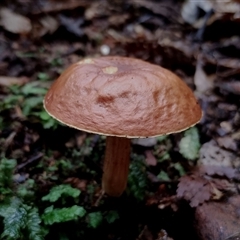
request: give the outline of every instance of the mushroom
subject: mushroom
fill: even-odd
[[[111,196],[120,196],[126,188],[128,174],[130,155],[130,138],[142,138],[153,137],[182,131],[194,125],[199,122],[202,116],[202,112],[190,88],[178,77],[168,70],[161,67],[138,59],[115,56],[108,57],[88,58],[83,60],[72,65],[64,71],[60,77],[55,81],[44,98],[44,106],[47,112],[53,117],[59,121],[71,127],[87,132],[106,135],[106,146],[102,182],[103,190]]]

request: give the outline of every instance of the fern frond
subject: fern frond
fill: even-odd
[[[76,220],[81,217],[82,217],[86,214],[86,210],[83,207],[75,205],[73,206],[68,208],[54,209],[53,206],[46,208],[44,213],[42,216],[42,218],[45,224],[47,225],[51,225],[55,223],[65,222],[67,221]]]
[[[42,200],[45,201],[55,202],[59,199],[63,197],[65,197],[69,196],[75,198],[79,196],[81,192],[79,189],[74,188],[69,185],[65,184],[63,184],[52,188],[49,193],[49,194],[43,197]]]
[[[25,227],[27,218],[27,212],[25,208],[21,206],[21,202],[19,199],[15,198],[14,197],[11,201],[10,205],[4,207],[6,211],[5,212],[3,215],[4,219],[3,221],[4,227],[3,234],[2,232],[1,237],[2,239],[13,240],[19,239],[21,236],[21,229]]]
[[[42,231],[40,224],[41,223],[41,219],[39,215],[38,210],[35,208],[30,208],[28,207],[27,219],[26,226],[27,229],[29,234],[29,240],[43,240],[43,236]]]

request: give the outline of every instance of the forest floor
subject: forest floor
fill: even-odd
[[[239,239],[240,225],[240,157],[239,147],[240,143],[240,3],[236,1],[184,1],[170,0],[152,1],[146,0],[106,1],[18,0],[2,0],[0,8],[0,182],[0,239],[58,239],[62,240],[85,239],[191,240],[198,239],[228,240]],[[199,124],[184,132],[142,141],[135,140],[132,145],[131,163],[127,189],[120,198],[112,198],[101,194],[102,162],[105,146],[105,137],[81,132],[58,123],[45,112],[42,105],[43,98],[52,83],[69,65],[87,57],[107,56],[109,55],[125,56],[139,58],[164,67],[172,71],[182,78],[193,91],[203,110],[203,117]]]

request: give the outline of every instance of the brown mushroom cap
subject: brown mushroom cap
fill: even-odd
[[[50,115],[65,124],[74,128],[84,131],[107,135],[132,138],[157,136],[182,131],[196,124],[201,118],[202,112],[191,90],[181,79],[171,72],[159,66],[151,64],[141,60],[124,57],[98,57],[100,58],[86,59],[72,65],[62,73],[62,74],[53,84],[44,99],[44,107]]]

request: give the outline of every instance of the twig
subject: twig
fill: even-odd
[[[17,171],[18,171],[26,166],[39,159],[43,156],[43,153],[38,153],[37,155],[31,158],[25,162],[17,166]]]
[[[106,192],[102,189],[100,192],[100,196],[99,196],[94,204],[94,205],[96,208],[99,204],[105,193]]]
[[[225,239],[225,240],[229,240],[234,238],[234,240],[236,236],[237,237],[239,237],[240,233],[240,232],[237,232],[231,235],[226,238]],[[239,238],[237,238],[237,239],[238,239]]]

